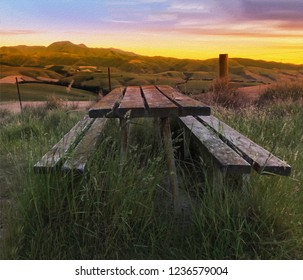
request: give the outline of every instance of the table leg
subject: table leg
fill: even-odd
[[[153,119],[153,123],[154,131],[156,135],[156,139],[158,142],[159,144],[162,140],[161,135],[160,122],[160,118],[156,117],[154,118]]]
[[[165,153],[169,175],[169,180],[175,212],[179,212],[180,208],[179,201],[178,186],[178,182],[176,168],[172,143],[170,127],[169,120],[168,118],[162,118],[161,121],[162,134]]]

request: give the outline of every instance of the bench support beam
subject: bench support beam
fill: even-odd
[[[169,174],[169,180],[172,197],[174,208],[174,210],[176,214],[180,212],[181,208],[180,209],[179,196],[179,191],[177,174],[174,156],[174,153],[172,143],[171,133],[169,121],[169,118],[162,118],[161,121],[161,125],[163,141],[166,159],[167,161],[167,166]]]
[[[226,186],[229,177],[232,176],[233,180],[233,183],[236,184],[237,188],[241,189],[243,193],[243,194],[247,194],[248,192],[250,180],[250,174],[229,174],[226,170],[222,170],[215,164],[213,164],[213,178],[212,176],[213,187],[216,192],[221,193],[223,192],[224,186]],[[231,187],[233,187],[232,184]]]

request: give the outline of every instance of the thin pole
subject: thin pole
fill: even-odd
[[[18,95],[20,106],[21,112],[23,108],[22,107],[22,102],[20,92],[18,79],[16,76],[16,82]]]
[[[110,67],[108,67],[108,79],[109,87],[109,91],[111,91],[111,78]]]

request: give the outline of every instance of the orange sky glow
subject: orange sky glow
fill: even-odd
[[[48,45],[56,41],[71,41],[77,44],[83,43],[89,47],[112,47],[150,56],[165,56],[181,58],[205,59],[217,57],[219,53],[228,53],[230,57],[242,57],[267,60],[288,63],[303,64],[303,0],[232,0],[228,1],[210,0],[130,0],[126,1],[118,0],[54,0],[50,1],[42,0],[37,1],[21,0],[1,0],[0,5],[0,46],[29,45]]]

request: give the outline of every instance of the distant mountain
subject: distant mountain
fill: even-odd
[[[112,48],[89,48],[83,44],[78,45],[68,41],[62,41],[53,43],[47,47],[39,46],[28,46],[0,47],[0,64],[12,66],[17,66],[44,67],[48,65],[83,66],[99,66],[114,67],[122,71],[137,73],[159,73],[167,71],[192,72],[196,71],[209,72],[216,72],[218,65],[218,59],[199,60],[187,59],[181,59],[157,56],[153,57],[139,55],[134,53]],[[257,71],[261,75],[268,75],[263,70],[263,73],[260,69],[275,69],[293,71],[303,71],[303,65],[287,64],[240,58],[233,58],[229,60],[230,70],[233,74],[248,78],[255,79],[250,73],[252,70],[253,74]]]
[[[61,41],[59,42],[55,42],[48,46],[47,49],[54,52],[72,53],[77,54],[83,53],[86,49],[89,49],[83,44],[76,45],[69,41]]]

